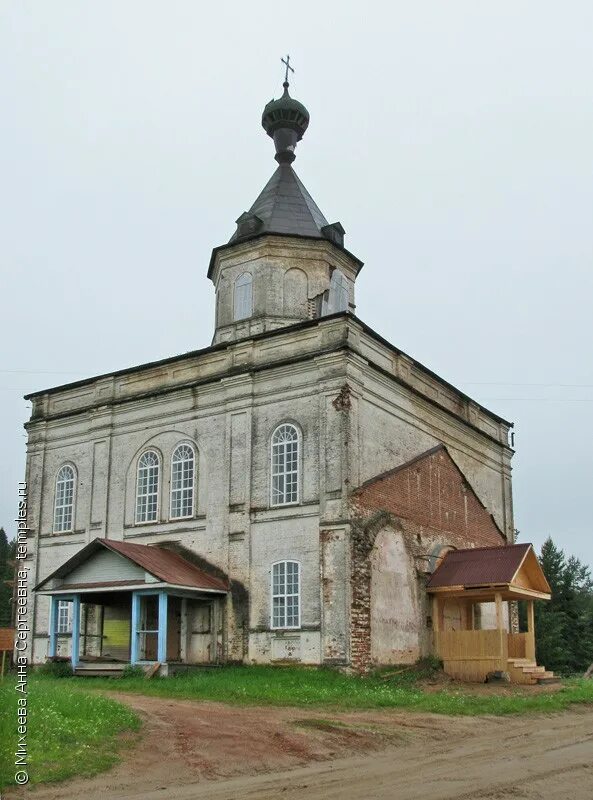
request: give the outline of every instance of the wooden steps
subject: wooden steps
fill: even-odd
[[[512,658],[507,660],[507,667],[512,683],[517,683],[527,685],[545,684],[558,682],[558,678],[555,677],[553,672],[547,670],[542,666],[538,666],[534,661],[524,658]]]
[[[82,662],[82,660],[74,671],[74,675],[80,677],[106,677],[113,678],[120,677],[123,673],[126,664],[121,662],[104,662],[96,661]]]

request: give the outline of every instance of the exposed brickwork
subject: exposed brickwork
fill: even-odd
[[[506,542],[500,530],[487,510],[482,504],[443,445],[424,454],[418,458],[368,482],[352,493],[351,561],[352,565],[351,586],[351,664],[354,669],[363,672],[369,668],[371,658],[371,567],[369,555],[373,547],[376,535],[383,527],[391,527],[404,533],[407,548],[414,559],[419,577],[433,567],[429,564],[441,547],[468,547],[499,546]]]
[[[480,501],[443,445],[397,469],[366,483],[352,494],[354,503],[363,509],[383,509],[398,517],[411,520],[419,525],[446,532],[455,547],[482,546],[498,546],[505,543],[500,530],[489,513]]]
[[[358,671],[364,671],[368,668],[371,658],[371,614],[370,605],[371,565],[369,557],[369,550],[365,542],[364,528],[352,532],[352,571],[350,629],[350,658],[352,667]]]
[[[398,523],[391,514],[383,511],[368,513],[363,517],[359,515],[352,520],[351,529],[351,563],[352,567],[351,582],[350,645],[350,655],[351,665],[356,671],[364,672],[369,668],[371,660],[371,596],[371,564],[369,556],[378,532],[386,526],[398,527]]]

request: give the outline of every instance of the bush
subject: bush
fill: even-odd
[[[70,661],[48,661],[36,669],[38,673],[45,676],[57,678],[71,678],[73,674],[71,663]]]
[[[144,677],[145,673],[143,669],[139,666],[130,664],[127,664],[122,671],[121,678],[137,678]]]
[[[430,655],[419,660],[416,665],[419,670],[432,674],[442,671],[443,667],[443,662],[438,656]]]

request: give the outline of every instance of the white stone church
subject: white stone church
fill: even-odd
[[[216,291],[216,323],[211,347],[34,393],[28,431],[27,477],[31,534],[28,563],[35,586],[32,662],[67,656],[76,670],[126,664],[159,664],[162,674],[202,664],[291,662],[340,665],[364,671],[376,664],[411,662],[433,651],[433,631],[491,624],[490,608],[458,598],[431,604],[427,581],[449,551],[513,545],[510,425],[382,338],[356,315],[355,295],[362,262],[345,247],[343,225],[327,220],[293,170],[296,146],[310,123],[307,108],[289,96],[287,82],[282,97],[265,105],[261,124],[275,143],[277,168],[249,211],[240,214],[230,242],[214,248],[207,273]]]

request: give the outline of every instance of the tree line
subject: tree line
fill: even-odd
[[[11,614],[12,584],[14,568],[14,561],[16,553],[16,539],[9,542],[4,528],[0,528],[0,628],[5,627],[10,627],[11,623]]]
[[[593,581],[589,567],[574,556],[568,556],[549,537],[542,546],[538,559],[551,588],[551,601],[539,601],[535,603],[536,662],[557,673],[566,675],[584,672],[593,662]],[[526,616],[524,604],[520,603],[521,628],[525,630]]]

